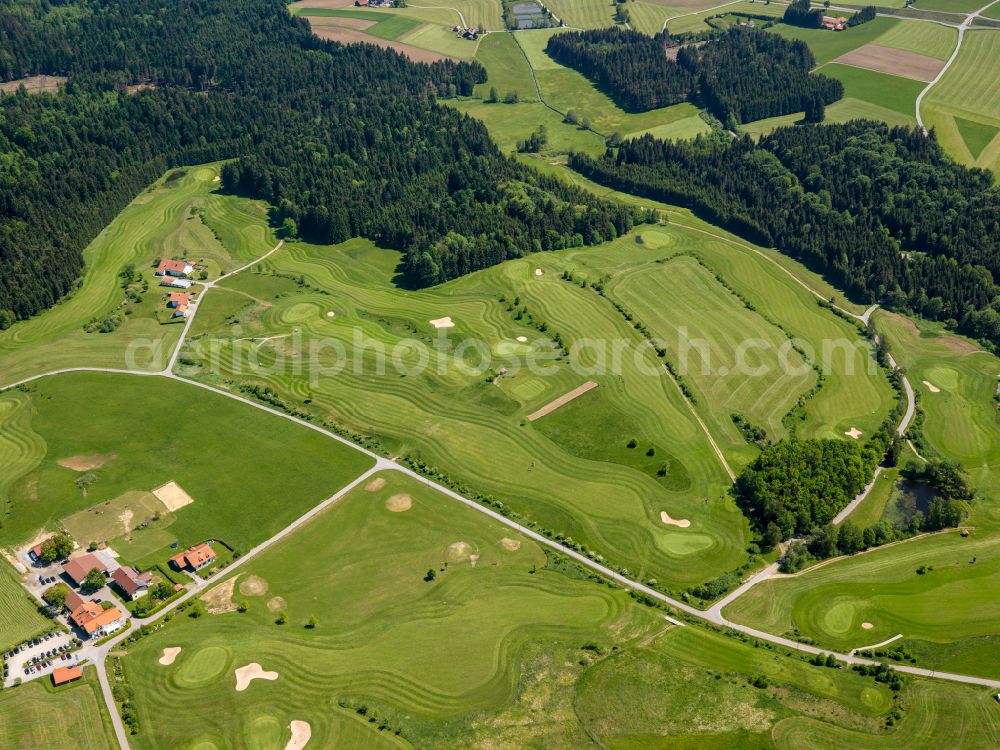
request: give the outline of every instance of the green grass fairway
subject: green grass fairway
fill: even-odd
[[[538,546],[410,479],[389,473],[385,486],[373,492],[360,488],[290,539],[264,554],[239,579],[242,584],[251,574],[267,583],[266,594],[235,596],[249,599],[249,613],[176,619],[170,627],[130,648],[125,669],[139,700],[142,733],[133,739],[135,747],[150,748],[204,742],[214,747],[259,742],[274,724],[281,747],[292,719],[309,721],[315,746],[373,747],[390,741],[394,733],[354,724],[360,717],[337,702],[369,706],[418,746],[440,746],[442,733],[476,734],[460,717],[501,710],[514,701],[525,659],[548,658],[591,640],[608,642],[620,628],[633,628],[627,596],[544,569],[545,557]],[[275,682],[255,681],[241,694],[234,690],[233,669],[253,661],[280,674]],[[171,668],[156,664],[163,647],[180,645],[183,649]],[[278,627],[267,603],[280,596],[290,621]],[[410,497],[413,506],[404,512],[389,512],[385,501],[402,493]],[[428,567],[441,571],[432,583],[423,580]],[[315,614],[320,624],[314,631],[302,626]],[[343,744],[344,731],[355,732],[355,743]],[[303,575],[302,558],[310,559],[310,575]],[[444,643],[450,656],[441,659]]]
[[[1000,30],[971,30],[966,33],[962,48],[956,60],[939,82],[930,91],[922,104],[922,114],[929,127],[933,125],[942,144],[958,161],[996,171],[1000,169],[1000,138],[985,139],[989,128],[1000,128],[1000,87],[991,84],[995,77],[996,53],[1000,39]],[[961,125],[959,120],[974,121],[978,126]],[[974,127],[974,137],[967,138]]]
[[[536,100],[536,92],[531,76],[531,72],[524,55],[511,34],[504,33],[488,34],[480,40],[476,54],[476,60],[486,68],[488,76],[487,83],[477,85],[475,95],[484,99],[488,96],[490,89],[495,87],[502,98],[508,93],[514,91],[518,92],[521,101]]]
[[[972,748],[996,747],[1000,742],[1000,733],[996,720],[996,702],[987,690],[932,681],[920,681],[907,692],[909,707],[906,715],[896,728],[883,733],[875,733],[846,729],[818,719],[798,717],[786,719],[775,727],[772,736],[778,747],[800,750],[824,750],[828,748],[856,748],[860,750],[909,750],[913,748],[967,747]]]
[[[914,116],[916,97],[926,84],[922,82],[885,74],[865,69],[834,63],[829,63],[818,68],[817,72],[841,80],[845,88],[845,96],[864,101],[892,110],[906,116]]]
[[[725,615],[736,622],[749,623],[768,632],[781,633],[794,629],[823,646],[845,650],[881,642],[901,632],[904,638],[950,644],[997,633],[1000,622],[1000,603],[994,594],[1000,582],[1000,555],[996,554],[997,534],[977,528],[969,538],[962,538],[957,531],[950,531],[858,555],[793,576],[763,582],[725,609]],[[963,665],[968,672],[991,677],[1000,663],[1000,642],[980,651],[977,663]],[[933,565],[933,570],[921,576],[914,571],[921,565]],[[940,660],[927,666],[948,669],[952,664]],[[873,629],[862,629],[863,622],[872,623]]]
[[[22,586],[19,574],[4,560],[0,565],[0,652],[12,647],[53,627],[53,622],[38,612],[37,605]]]
[[[979,346],[968,340],[942,332],[938,326],[921,323],[919,328],[908,319],[879,310],[875,317],[877,328],[886,338],[917,392],[921,409],[925,412],[923,435],[932,452],[963,464],[975,480],[979,490],[987,499],[982,508],[992,508],[992,504],[1000,495],[1000,425],[992,398],[1000,371],[1000,359],[979,350]],[[925,380],[940,390],[935,394],[924,384]]]
[[[84,366],[126,367],[126,349],[135,341],[147,342],[136,349],[133,366],[154,369],[162,368],[180,334],[180,325],[160,325],[154,315],[162,306],[162,293],[149,266],[154,258],[188,254],[204,258],[211,269],[229,270],[267,252],[276,242],[267,224],[266,210],[261,203],[217,193],[218,164],[170,171],[179,178],[163,178],[137,197],[84,251],[86,267],[79,289],[56,306],[28,321],[20,322],[0,334],[0,386],[61,367]],[[118,274],[128,264],[133,264],[150,279],[150,290],[132,315],[113,333],[85,333],[82,326],[94,318],[103,319],[124,299]],[[221,245],[211,231],[221,236]]]
[[[546,0],[545,4],[566,26],[585,29],[609,27],[615,25],[614,16],[615,9],[609,0]]]
[[[604,139],[594,133],[564,122],[562,117],[536,100],[516,104],[496,103],[486,103],[477,99],[450,101],[452,107],[483,121],[491,131],[498,146],[505,152],[515,152],[518,142],[527,138],[543,124],[547,128],[548,141],[544,151],[537,157],[543,159],[574,151],[583,151],[597,156],[605,151]]]
[[[535,543],[399,474],[386,473],[386,485],[358,490],[238,573],[234,597],[248,602],[248,612],[190,618],[180,614],[166,627],[132,645],[123,663],[139,707],[142,731],[131,739],[136,748],[207,747],[283,747],[291,720],[308,721],[316,747],[382,747],[391,740],[417,747],[584,747],[795,747],[769,740],[788,717],[831,716],[839,728],[882,736],[881,722],[894,705],[889,689],[847,670],[832,670],[693,626],[677,627],[618,592],[579,578],[575,568],[551,564]],[[253,661],[278,674],[276,681],[253,681],[244,693],[235,692],[233,670]],[[164,667],[157,661],[166,647],[182,648],[173,665]],[[386,502],[405,493],[410,509],[391,513]],[[764,674],[772,687],[758,690],[747,682]],[[980,716],[970,723],[969,732],[990,731]],[[275,624],[275,605],[288,612],[287,624]],[[945,705],[954,699],[945,687],[938,698]],[[434,582],[423,580],[428,567],[438,571]],[[302,559],[309,559],[309,575],[303,575]],[[317,628],[302,627],[314,615]],[[903,726],[917,718],[904,713]]]
[[[954,122],[965,144],[973,158],[977,159],[986,147],[993,141],[1000,130],[1000,126],[996,125],[978,122],[955,116]]]
[[[495,267],[430,290],[404,293],[390,283],[400,255],[357,240],[330,249],[294,243],[268,259],[267,266],[330,293],[330,297],[301,289],[289,296],[281,285],[268,295],[260,289],[274,277],[249,272],[226,282],[228,288],[253,292],[266,306],[258,317],[238,315],[243,333],[234,337],[228,325],[205,329],[196,321],[194,333],[202,336],[191,356],[203,362],[210,345],[224,352],[218,368],[191,368],[191,374],[215,382],[237,378],[232,362],[243,363],[254,349],[262,361],[276,365],[261,373],[242,368],[242,379],[272,386],[282,398],[329,418],[357,433],[377,436],[390,452],[426,461],[490,494],[547,528],[567,535],[645,577],[688,584],[738,564],[744,556],[745,523],[724,492],[729,482],[708,442],[674,386],[662,375],[640,335],[595,293],[560,280],[561,269],[576,264],[576,257],[601,258],[613,263],[636,244],[632,238],[598,249],[540,255]],[[525,416],[592,377],[602,384],[595,397],[639,434],[654,436],[663,451],[692,481],[668,490],[651,475],[628,466],[580,457],[524,422]],[[493,385],[482,375],[459,368],[454,360],[434,354],[431,368],[402,377],[390,366],[382,375],[352,351],[356,327],[371,346],[391,346],[411,337],[428,346],[438,337],[428,321],[449,314],[457,324],[447,335],[456,344],[469,336],[482,342],[497,358],[494,365],[520,368]],[[552,350],[551,340],[519,320],[498,301],[501,294],[520,300],[552,332],[559,331],[567,347],[585,341],[623,342],[639,349],[639,360],[627,356],[619,374],[590,375],[597,352],[580,350],[580,373],[557,361],[551,375],[526,373],[526,355],[512,348],[519,336],[527,338],[534,358]],[[346,368],[335,377],[323,376],[324,358],[304,372],[280,363],[282,343],[259,347],[233,338],[281,336],[289,332],[292,312],[303,337],[299,350],[308,351],[316,341],[339,340],[347,347]],[[679,531],[663,526],[658,515],[665,510],[674,518],[690,518],[692,527],[684,533],[711,539],[710,547],[675,544]],[[597,442],[606,441],[600,419],[586,419],[585,428]],[[203,303],[206,314],[223,299]],[[307,318],[298,317],[299,310],[312,310]]]
[[[366,34],[389,40],[395,40],[420,26],[419,22],[401,15],[389,12],[323,8],[298,7],[294,11],[296,15],[308,17],[359,18],[376,23],[364,30]]]
[[[50,750],[99,750],[117,746],[101,696],[94,667],[86,667],[82,680],[53,690],[49,681],[34,681],[16,688],[0,691],[0,750],[24,750],[31,748]]]
[[[790,349],[783,359],[780,350],[789,341],[785,335],[720,285],[709,271],[690,258],[681,257],[664,264],[638,265],[615,279],[608,289],[608,295],[621,302],[651,328],[653,335],[667,345],[671,358],[695,393],[712,432],[735,465],[745,465],[756,456],[757,450],[747,444],[732,422],[731,415],[739,412],[766,429],[772,440],[787,435],[781,418],[793,407],[799,396],[815,384],[817,376],[796,351]],[[752,338],[754,345],[743,350],[740,346]],[[644,236],[654,237],[657,230],[648,230]],[[682,354],[684,345],[692,347],[689,354]]]
[[[870,43],[883,44],[882,37],[905,23],[891,18],[878,17],[869,22],[840,32],[834,32],[824,29],[808,29],[779,23],[770,30],[788,39],[799,39],[806,42],[816,59],[818,65],[822,65],[854,49]],[[933,25],[920,22],[910,22],[906,25],[919,27]]]
[[[180,540],[182,547],[213,537],[245,551],[336,491],[367,468],[371,461],[360,453],[295,424],[193,386],[159,378],[89,373],[61,375],[34,382],[27,393],[12,391],[0,397],[0,410],[31,415],[5,424],[4,456],[12,456],[12,463],[0,462],[11,502],[3,520],[2,543],[21,543],[43,528],[62,528],[57,520],[133,491],[148,491],[174,479],[195,501],[177,510],[165,541]],[[58,460],[79,455],[99,455],[117,453],[117,457],[89,472],[78,472],[59,465]],[[128,541],[120,537],[112,543],[127,560],[134,560]],[[75,482],[85,473],[96,477],[85,497]],[[149,564],[166,558],[167,549],[162,549],[140,561]],[[143,533],[163,533],[156,525],[153,532],[135,531],[135,538],[144,553]],[[92,539],[78,539],[84,546]]]

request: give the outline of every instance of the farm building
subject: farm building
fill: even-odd
[[[186,261],[163,259],[159,264],[155,273],[158,276],[168,276],[179,277],[186,276],[193,272],[194,268],[191,264]]]
[[[42,553],[41,549],[44,543],[49,540],[45,540],[37,544],[30,549],[28,553],[29,557],[31,561],[36,563],[40,561]]]
[[[57,686],[79,679],[82,675],[82,668],[79,666],[71,666],[67,667],[60,667],[54,670],[51,675],[53,684]]]
[[[173,292],[168,295],[167,307],[173,309],[172,317],[187,317],[190,302],[193,294],[184,292]]]
[[[111,578],[116,585],[129,599],[134,600],[146,595],[153,575],[148,571],[141,573],[129,566],[123,566],[118,568],[112,573]]]
[[[72,582],[78,586],[82,584],[88,573],[96,569],[106,573],[107,569],[106,563],[96,555],[88,553],[71,559],[63,566],[63,572],[70,578]]]
[[[189,548],[189,549],[170,558],[170,563],[174,565],[177,569],[189,568],[193,570],[199,570],[211,564],[216,559],[216,555],[208,543],[202,543]]]
[[[189,288],[193,282],[189,280],[170,276],[166,276],[161,279],[160,285],[167,287],[185,289]]]
[[[87,601],[78,593],[70,588],[67,593],[65,603],[65,607],[67,611],[71,612],[77,609]]]
[[[112,606],[105,610],[101,605],[88,600],[70,614],[70,620],[78,627],[86,632],[88,636],[100,638],[115,632],[124,626],[127,619],[118,607]]]
[[[821,20],[822,26],[827,29],[841,31],[845,29],[847,24],[847,17],[835,17],[823,16]]]

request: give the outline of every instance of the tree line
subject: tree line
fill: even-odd
[[[545,50],[557,61],[580,72],[603,87],[623,109],[633,112],[645,111],[685,101],[694,101],[707,108],[723,122],[745,122],[811,109],[819,109],[843,97],[843,85],[835,79],[809,73],[816,61],[806,43],[756,29],[733,27],[702,44],[680,46],[674,61],[668,57],[667,50],[681,42],[664,32],[651,37],[630,29],[614,28],[570,32],[551,36]]]
[[[70,290],[82,269],[82,250],[133,197],[168,168],[236,157],[224,173],[226,188],[271,201],[303,237],[327,243],[361,235],[406,252],[406,280],[415,285],[430,284],[525,253],[610,239],[630,227],[637,213],[538,174],[499,152],[482,124],[438,103],[437,98],[469,93],[486,75],[479,63],[415,64],[396,52],[369,45],[342,45],[315,38],[304,19],[291,16],[282,0],[179,0],[168,7],[154,0],[84,0],[68,5],[48,0],[0,4],[0,78],[11,80],[35,72],[69,77],[58,94],[0,95],[0,287],[0,327],[48,308]]]
[[[954,164],[934,138],[917,130],[861,120],[843,124],[779,128],[756,143],[750,138],[699,137],[691,141],[666,142],[648,135],[625,141],[598,158],[572,153],[569,166],[593,180],[623,191],[689,207],[700,216],[758,244],[772,246],[806,264],[857,299],[947,322],[951,328],[978,338],[994,349],[1000,345],[1000,194],[989,171]]]

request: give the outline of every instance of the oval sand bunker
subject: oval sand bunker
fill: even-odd
[[[869,630],[874,628],[873,624],[869,622],[863,622],[861,625],[862,629]]]
[[[397,494],[388,498],[385,502],[385,506],[389,511],[398,513],[408,511],[412,506],[412,499],[410,495],[406,494]]]
[[[174,663],[177,656],[181,651],[181,647],[166,647],[158,661],[160,665],[168,666]]]
[[[384,487],[387,481],[382,477],[378,477],[367,483],[364,487],[365,491],[372,492],[378,491]]]
[[[285,750],[302,750],[311,738],[311,727],[309,723],[301,720],[294,720],[290,722],[289,728],[291,732],[291,737],[285,747]]]
[[[245,690],[253,680],[258,679],[273,681],[278,679],[278,673],[273,671],[264,671],[259,663],[254,662],[235,670],[236,682],[236,691],[241,692]]]

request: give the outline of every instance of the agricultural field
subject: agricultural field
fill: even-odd
[[[881,38],[897,27],[905,23],[897,20],[884,17],[878,17],[868,23],[839,32],[834,32],[824,29],[810,29],[778,23],[770,30],[785,38],[796,39],[806,42],[820,66],[854,49],[870,43],[883,44]],[[930,26],[931,24],[913,22],[906,24],[912,26]]]
[[[171,543],[179,540],[181,549],[206,539],[218,539],[243,552],[338,490],[372,464],[368,458],[321,435],[219,395],[169,379],[80,372],[46,378],[0,396],[0,409],[14,416],[4,423],[4,459],[0,465],[9,503],[4,513],[1,543],[9,546],[26,542],[40,530],[66,528],[87,535],[76,542],[108,541],[124,560],[146,567],[165,560]],[[187,495],[187,501],[158,501],[150,492],[175,481]],[[280,453],[283,459],[276,464],[268,458]]]
[[[6,560],[0,560],[0,652],[5,650],[52,628],[52,622],[39,612],[37,604],[28,594],[22,586],[20,578]]]
[[[903,694],[916,700],[916,708],[905,711],[897,731],[881,728],[895,701],[887,688],[847,670],[831,670],[695,627],[674,625],[615,590],[593,585],[571,565],[546,555],[532,542],[402,476],[388,473],[357,489],[287,541],[270,550],[218,588],[247,610],[190,618],[181,613],[164,628],[130,646],[123,664],[140,709],[140,732],[131,739],[136,748],[174,747],[183,742],[206,747],[283,745],[292,722],[305,722],[316,746],[363,747],[534,745],[557,747],[669,747],[669,741],[713,747],[797,747],[780,738],[808,733],[819,715],[831,731],[889,739],[898,732],[910,737],[927,715],[920,698],[929,687],[918,681]],[[934,685],[937,703],[944,706],[980,693]],[[265,677],[238,685],[233,673],[247,665],[258,665]],[[988,737],[995,728],[977,714],[966,731]],[[313,575],[302,576],[298,559],[311,559]],[[752,687],[748,681],[763,674],[769,687]],[[444,641],[452,658],[439,658]]]
[[[823,74],[840,80],[844,83],[845,97],[855,99],[893,111],[900,115],[909,117],[914,116],[916,98],[926,84],[921,81],[836,63],[828,63],[817,70]]]
[[[23,750],[27,748],[44,748],[48,750],[94,750],[113,747],[114,737],[100,692],[94,667],[87,667],[80,681],[54,689],[46,682],[37,681],[11,689],[0,691],[0,713],[3,717],[0,727],[0,750]]]
[[[922,103],[922,114],[928,127],[934,126],[941,144],[961,162],[997,171],[1000,167],[1000,94],[996,86],[984,85],[994,75],[997,45],[1000,41],[1000,30],[971,30],[966,33],[963,45],[955,61],[938,83],[930,91]]]
[[[607,27],[615,25],[614,16],[615,8],[611,0],[545,0],[545,4],[566,26],[586,29]],[[625,7],[630,10],[630,6]]]
[[[162,293],[151,267],[153,259],[186,256],[203,260],[213,278],[267,252],[275,243],[262,203],[217,193],[218,164],[171,171],[138,196],[84,251],[86,267],[79,288],[58,305],[37,316],[0,333],[0,387],[30,376],[66,366],[93,366],[158,370],[165,366],[182,326],[160,323],[156,313],[163,308]],[[120,308],[125,295],[119,273],[130,264],[149,282],[149,288],[118,328],[109,333],[85,332],[84,326],[94,320],[103,320]]]

